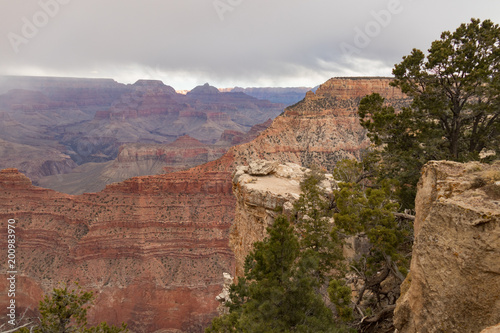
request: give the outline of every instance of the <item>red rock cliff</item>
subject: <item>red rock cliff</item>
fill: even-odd
[[[201,332],[203,328],[216,313],[217,303],[214,298],[220,291],[222,280],[221,271],[233,271],[233,256],[228,246],[228,230],[232,221],[234,202],[228,173],[209,173],[183,172],[170,175],[134,178],[108,187],[103,192],[72,196],[32,186],[30,180],[14,169],[8,169],[0,172],[0,227],[5,237],[7,219],[16,218],[17,254],[17,284],[16,299],[19,315],[26,307],[35,308],[43,293],[49,291],[59,283],[79,280],[83,288],[96,291],[95,310],[89,314],[92,324],[104,320],[115,324],[126,321],[133,332],[152,332],[167,328],[190,332]],[[0,281],[0,298],[5,305],[7,286],[4,272]],[[0,248],[6,249],[6,237],[0,239]],[[1,318],[6,318],[4,307],[0,312]]]
[[[373,92],[377,92],[386,98],[387,103],[399,107],[408,103],[409,99],[396,88],[390,86],[391,78],[332,78],[320,86],[315,93],[311,91],[307,93],[305,99],[298,103],[285,109],[284,114],[276,118],[268,129],[264,131],[254,141],[234,148],[235,159],[244,164],[253,159],[258,158],[277,161],[281,163],[292,162],[307,167],[313,164],[319,164],[331,172],[337,161],[347,158],[359,158],[361,151],[369,146],[369,141],[364,130],[359,123],[357,112],[361,98]]]

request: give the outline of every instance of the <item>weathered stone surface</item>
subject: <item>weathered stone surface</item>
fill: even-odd
[[[234,279],[229,273],[224,272],[223,275],[223,285],[222,292],[218,295],[216,296],[216,300],[220,303],[219,307],[217,309],[219,313],[219,315],[223,315],[229,313],[229,308],[225,305],[226,303],[231,301],[230,294],[230,287],[233,283]]]
[[[19,287],[20,303],[33,308],[44,294],[61,281],[72,281],[79,277],[84,288],[97,291],[98,298],[91,316],[91,323],[106,320],[114,324],[126,320],[132,330],[138,332],[170,331],[199,332],[217,314],[215,296],[221,292],[223,272],[234,272],[235,255],[231,251],[228,240],[241,249],[236,251],[238,260],[242,260],[254,241],[262,240],[266,226],[271,222],[276,207],[283,206],[286,212],[292,210],[292,200],[297,198],[302,167],[314,162],[331,168],[339,158],[358,156],[366,141],[356,116],[356,108],[362,93],[369,93],[370,80],[331,79],[335,82],[346,82],[347,86],[362,84],[365,88],[342,93],[346,100],[323,93],[325,97],[311,96],[274,121],[272,127],[252,143],[233,148],[221,158],[185,172],[135,178],[107,186],[103,192],[73,196],[31,186],[29,179],[13,171],[8,175],[0,174],[0,223],[12,217],[19,219],[21,237]],[[273,109],[269,102],[261,101],[249,108],[235,109],[234,105],[248,98],[240,93],[205,94],[217,101],[211,110],[208,103],[194,102],[191,109],[183,111],[179,127],[200,116],[200,111],[218,112],[222,109],[230,111],[232,119],[248,123],[252,111],[266,105]],[[297,162],[297,166],[286,164],[275,169],[274,173],[266,176],[250,176],[243,170],[238,176],[247,182],[243,200],[236,206],[236,199],[232,193],[231,173],[236,167],[267,156],[271,161]],[[247,221],[229,237],[229,227],[233,221],[235,208],[249,210]],[[252,177],[263,179],[268,177],[276,180],[269,189],[253,183]],[[125,124],[118,119],[112,120],[105,132],[110,135]],[[289,195],[274,195],[272,187],[286,189]],[[7,298],[5,285],[0,285],[0,304]],[[152,96],[145,103],[153,107],[159,100]],[[94,154],[93,147],[104,147],[95,144],[85,153]],[[5,246],[6,236],[0,239],[0,248]],[[145,90],[146,82],[134,87]],[[102,137],[96,130],[96,137]]]
[[[500,333],[500,324],[497,324],[499,325],[492,326],[485,329],[480,332],[482,333]]]
[[[293,203],[299,199],[301,192],[300,183],[304,176],[309,170],[293,163],[288,163],[284,165],[275,165],[276,172],[257,176],[252,175],[249,167],[239,166],[233,174],[233,190],[236,197],[236,206],[235,217],[230,236],[230,244],[236,259],[236,276],[242,276],[245,257],[250,253],[254,242],[263,240],[267,235],[267,229],[273,222],[275,217],[280,213],[291,213],[293,209]],[[324,182],[322,186],[331,188],[335,183],[331,177]],[[249,162],[250,166],[255,164],[264,165],[266,161],[259,160]]]
[[[228,235],[234,212],[234,197],[231,190],[230,174],[222,172],[181,172],[158,176],[133,178],[121,183],[109,185],[102,192],[73,196],[33,186],[29,179],[13,168],[0,171],[0,227],[1,231],[0,248],[7,249],[6,224],[9,219],[16,218],[16,265],[17,273],[16,295],[17,313],[21,315],[28,306],[33,311],[43,295],[62,282],[78,281],[84,289],[94,291],[97,297],[89,317],[92,324],[105,320],[113,325],[126,321],[132,332],[152,332],[164,330],[178,330],[184,332],[200,332],[217,313],[218,304],[215,299],[223,282],[221,272],[233,272],[233,255],[228,246]],[[0,304],[8,303],[5,269],[0,275]],[[6,306],[0,309],[1,323],[6,317]]]
[[[248,169],[248,174],[253,175],[267,175],[273,172],[274,172],[278,162],[268,161],[258,159],[253,161],[252,160],[249,164]]]
[[[368,148],[370,143],[365,131],[359,123],[359,117],[357,113],[359,102],[363,97],[373,92],[378,92],[384,97],[388,103],[398,108],[409,103],[409,99],[396,88],[390,86],[391,78],[332,78],[320,86],[315,93],[311,92],[307,94],[305,99],[298,103],[285,109],[284,114],[276,118],[270,127],[252,142],[238,146],[234,151],[235,160],[247,165],[250,160],[261,159],[282,163],[291,162],[307,167],[315,164],[332,172],[336,162],[346,158],[359,158],[362,150]]]
[[[415,238],[410,273],[402,287],[402,293],[397,305],[394,320],[399,333],[436,332],[478,332],[482,329],[500,322],[500,189],[496,183],[500,178],[500,162],[490,166],[474,163],[463,164],[444,161],[432,161],[424,166],[418,188],[416,203]]]

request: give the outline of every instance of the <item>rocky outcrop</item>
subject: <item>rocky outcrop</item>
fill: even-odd
[[[500,323],[500,209],[500,162],[488,166],[476,162],[465,164],[442,161],[432,161],[424,166],[418,188],[416,203],[415,238],[410,273],[401,288],[401,296],[397,303],[394,320],[395,325],[399,333],[435,332],[480,332],[483,328]]]
[[[243,258],[253,242],[262,238],[276,207],[290,208],[291,200],[298,195],[299,179],[295,175],[302,172],[302,167],[314,162],[331,167],[341,157],[356,157],[367,140],[360,128],[356,114],[357,101],[362,97],[354,94],[345,99],[327,96],[318,99],[311,93],[304,101],[289,109],[252,143],[235,147],[218,159],[186,171],[136,178],[109,185],[101,192],[73,196],[31,186],[28,179],[15,171],[0,175],[0,228],[4,229],[6,220],[16,217],[20,236],[19,303],[34,308],[43,293],[49,291],[60,281],[71,281],[79,278],[83,287],[97,292],[96,306],[90,315],[92,323],[105,320],[111,323],[127,322],[134,332],[148,332],[177,329],[186,332],[199,332],[217,314],[215,297],[221,292],[223,272],[235,272],[235,255],[229,246],[229,239],[237,251],[236,258]],[[75,151],[97,156],[106,155],[105,145],[98,146],[99,140],[111,140],[122,131],[131,137],[154,141],[151,132],[137,132],[136,124],[142,131],[145,122],[122,122],[118,119],[94,119],[94,124],[102,121],[103,127],[86,127],[81,124],[59,130],[67,143],[84,132],[97,141],[86,147],[84,139],[72,146]],[[249,180],[241,189],[240,209],[252,209],[253,213],[229,237],[229,228],[234,220],[236,200],[232,192],[231,172],[239,165],[247,165],[258,157],[266,157],[272,162],[280,162],[284,167],[277,166],[267,175],[242,174],[240,178]],[[244,103],[245,107],[237,108],[235,103],[249,100],[243,93],[208,94],[219,101],[213,104],[193,101],[185,111],[197,119],[199,113],[227,112],[235,123],[238,118],[246,121],[253,116],[253,110],[270,102]],[[275,177],[276,192],[263,186],[258,180]],[[151,114],[157,135],[166,136],[161,122]],[[0,303],[7,298],[4,283],[0,288]],[[290,194],[279,196],[280,187]],[[5,248],[6,238],[1,238],[0,247]],[[171,126],[188,125],[183,120]],[[299,166],[284,163],[295,160]],[[7,280],[0,277],[0,284]]]
[[[306,167],[315,164],[332,171],[337,161],[347,158],[359,158],[362,150],[368,148],[370,143],[365,131],[359,123],[359,117],[357,112],[360,99],[372,92],[377,92],[386,98],[386,102],[398,108],[409,103],[409,99],[396,88],[390,86],[391,78],[332,78],[320,86],[314,94],[311,90],[302,101],[286,109],[283,115],[276,118],[270,127],[266,130],[255,140],[234,150],[235,159],[244,163],[257,158],[277,161],[281,163],[292,162]]]
[[[231,302],[230,293],[230,288],[234,281],[234,278],[228,273],[224,272],[223,275],[224,282],[223,286],[222,291],[219,295],[216,296],[216,299],[220,304],[218,308],[219,315],[224,315],[229,313],[229,309],[226,305],[226,303]]]
[[[256,241],[262,241],[267,235],[267,228],[271,226],[277,216],[282,213],[288,214],[292,212],[295,201],[299,199],[301,193],[300,184],[304,176],[310,170],[293,163],[280,164],[276,162],[261,160],[250,161],[249,166],[239,166],[233,174],[233,191],[236,197],[236,204],[235,219],[231,231],[229,244],[234,253],[236,261],[236,276],[242,276],[245,259],[252,249],[253,245]],[[331,191],[333,180],[330,175],[326,175],[329,177],[320,184],[325,191]]]

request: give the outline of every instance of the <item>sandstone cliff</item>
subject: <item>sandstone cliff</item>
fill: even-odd
[[[236,204],[235,217],[231,230],[229,244],[234,253],[236,262],[236,276],[243,276],[243,266],[246,257],[252,249],[253,243],[263,240],[267,235],[267,228],[272,225],[278,214],[291,214],[293,210],[293,205],[299,198],[301,194],[300,182],[310,170],[293,163],[280,164],[263,160],[254,160],[247,166],[238,166],[233,174],[233,191],[236,197]],[[332,187],[336,184],[331,174],[326,174],[327,178],[319,186],[327,193],[332,191]]]
[[[401,296],[398,301],[394,320],[399,333],[436,332],[478,332],[482,329],[500,322],[500,168],[499,162],[491,166],[474,163],[464,164],[442,161],[432,161],[425,165],[418,186],[416,205],[415,236],[410,274],[402,285]]]
[[[236,261],[236,276],[242,276],[245,258],[251,250],[254,242],[263,240],[267,234],[266,230],[273,222],[278,213],[277,209],[281,207],[291,209],[294,202],[300,197],[300,182],[306,169],[291,163],[284,165],[261,160],[251,161],[250,166],[239,166],[233,175],[233,191],[236,197],[235,219],[230,233],[230,246],[234,253]]]
[[[234,149],[235,159],[244,163],[257,158],[277,161],[281,163],[291,162],[307,167],[313,164],[317,164],[331,171],[337,161],[347,158],[359,158],[361,151],[369,146],[369,141],[364,130],[359,123],[357,112],[359,102],[364,96],[374,92],[381,94],[389,104],[399,107],[408,103],[409,99],[396,88],[389,86],[391,79],[387,78],[332,78],[318,88],[316,93],[308,92],[304,100],[287,108],[282,116],[276,118],[270,127],[252,142]]]

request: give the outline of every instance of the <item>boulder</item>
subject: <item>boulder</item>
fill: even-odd
[[[477,162],[465,164],[444,161],[431,161],[423,167],[416,200],[415,239],[413,250],[410,273],[401,287],[401,293],[395,312],[394,323],[399,333],[436,332],[480,332],[483,328],[500,323],[500,186],[496,183],[500,178],[500,162],[488,166]]]

